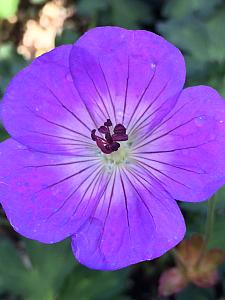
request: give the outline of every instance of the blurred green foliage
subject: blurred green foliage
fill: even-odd
[[[225,15],[225,6],[223,1],[219,0],[208,1],[202,0],[193,0],[189,1],[181,0],[173,0],[168,2],[162,9],[162,15],[167,19],[157,23],[156,27],[160,34],[161,34],[181,49],[185,55],[187,67],[188,84],[206,84],[211,85],[225,96],[225,33],[224,29]]]
[[[147,24],[152,21],[152,16],[151,7],[146,1],[134,0],[113,0],[109,1],[95,0],[96,1],[88,0],[80,0],[77,7],[78,11],[81,16],[88,17],[91,22],[91,26],[108,25],[114,25],[123,27],[128,28],[136,29],[140,28],[141,24]]]
[[[19,0],[9,0],[5,1],[0,1],[0,19],[7,19],[15,15],[17,11],[19,2]]]
[[[121,296],[117,297],[124,289],[124,281],[128,274],[127,269],[112,273],[105,273],[89,270],[78,264],[75,261],[70,248],[69,242],[67,241],[53,245],[44,245],[30,240],[22,239],[20,243],[17,247],[9,239],[4,239],[0,241],[0,255],[1,259],[0,268],[0,294],[9,292],[14,296],[22,296],[26,299],[31,300],[52,300],[57,298],[61,300],[79,299],[80,300],[92,300],[119,299],[124,300],[129,299]],[[94,285],[94,291],[92,288]]]
[[[25,299],[34,300],[54,299],[55,294],[60,288],[67,275],[71,272],[75,265],[72,255],[69,250],[70,246],[66,243],[63,243],[51,246],[47,245],[43,245],[39,243],[27,240],[22,241],[24,248],[20,249],[8,240],[2,240],[0,243],[0,257],[5,259],[1,260],[0,269],[0,292],[5,292],[9,291],[15,295],[23,295]],[[12,283],[13,285],[13,291],[12,288]]]
[[[206,84],[215,88],[225,97],[225,4],[223,0],[172,0],[168,1],[160,0],[68,0],[65,4],[74,6],[76,13],[65,23],[62,33],[57,36],[56,45],[71,43],[90,27],[106,25],[113,25],[125,27],[131,29],[141,29],[150,30],[160,34],[180,48],[185,57],[187,68],[187,85]],[[6,225],[0,225],[0,300],[7,300],[100,300],[157,299],[157,285],[160,273],[173,263],[169,254],[159,259],[157,263],[153,262],[131,267],[124,270],[113,272],[101,272],[89,270],[77,264],[72,255],[68,241],[54,245],[44,245],[18,237],[7,225],[7,222],[2,216],[0,220]],[[51,0],[0,0],[0,98],[1,98],[10,79],[21,69],[30,63],[17,53],[17,47],[27,19],[38,17],[41,7]],[[225,300],[225,266],[222,266],[220,271],[223,279],[214,289],[202,289],[191,286],[172,298],[176,300]],[[180,203],[187,225],[187,235],[197,232],[203,232],[207,209],[207,203],[203,202],[198,204]],[[210,242],[210,247],[219,247],[225,249],[225,186],[217,193],[217,204],[215,222],[212,238]],[[14,15],[18,16],[18,21],[13,25],[6,20]],[[6,132],[0,128],[0,140],[4,140],[7,136]]]

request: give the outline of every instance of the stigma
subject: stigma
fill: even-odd
[[[112,123],[110,119],[107,119],[107,121],[103,123],[105,124],[98,128],[99,133],[103,134],[105,138],[99,137],[101,136],[96,135],[96,129],[91,130],[91,137],[93,141],[95,141],[98,147],[103,153],[108,154],[112,154],[110,153],[117,151],[120,147],[120,143],[118,142],[126,141],[128,140],[128,136],[126,133],[126,128],[121,124],[116,124],[116,125],[112,130]]]

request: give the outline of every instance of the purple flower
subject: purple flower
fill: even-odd
[[[206,200],[225,183],[225,103],[218,93],[210,87],[199,86],[182,90],[185,78],[185,66],[183,57],[179,50],[161,37],[147,31],[131,31],[114,27],[103,27],[90,30],[73,45],[62,46],[34,60],[32,64],[20,72],[11,82],[4,96],[1,112],[4,125],[13,138],[0,144],[0,200],[8,218],[15,230],[26,237],[46,243],[54,243],[71,236],[74,255],[81,263],[91,268],[106,270],[118,269],[134,263],[159,257],[182,240],[185,232],[185,224],[176,200],[195,202]]]

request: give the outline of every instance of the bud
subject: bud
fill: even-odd
[[[207,288],[211,287],[217,283],[219,279],[219,275],[217,270],[218,266],[224,262],[225,258],[225,253],[223,250],[214,248],[205,252],[202,251],[205,245],[205,242],[202,236],[198,235],[194,235],[189,239],[184,240],[177,246],[176,250],[177,266],[162,273],[159,284],[159,294],[163,296],[168,296],[172,294],[176,293],[182,290],[187,284],[191,282],[196,285],[202,288]]]

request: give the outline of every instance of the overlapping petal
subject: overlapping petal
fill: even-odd
[[[38,58],[29,66],[16,75],[9,85],[5,94],[2,105],[2,115],[3,123],[10,135],[20,142],[34,149],[40,150],[48,153],[67,154],[75,154],[81,152],[88,154],[92,146],[90,143],[90,132],[94,125],[73,84],[69,69],[69,62],[68,58],[71,50],[71,45],[59,47],[52,51]]]
[[[39,152],[30,150],[14,140],[10,139],[0,144],[0,187],[1,203],[5,211],[8,218],[16,231],[25,236],[34,239],[47,243],[57,242],[71,235],[84,223],[88,220],[96,204],[101,196],[107,181],[107,177],[98,158],[93,158],[75,157],[43,154]]]
[[[137,124],[147,119],[150,128],[165,116],[166,113],[173,107],[180,92],[183,87],[185,76],[185,67],[183,57],[178,49],[158,35],[145,31],[132,31],[114,27],[100,27],[89,31],[75,43],[70,55],[70,63],[71,73],[76,87],[83,101],[90,110],[91,114],[98,124],[102,124],[106,118],[110,118],[113,123],[122,123],[128,128],[128,132]]]
[[[209,87],[203,86],[188,88],[184,90],[179,98],[175,107],[149,134],[143,134],[133,152],[138,156],[140,164],[160,180],[162,185],[168,190],[175,199],[186,201],[203,201],[210,197],[219,188],[225,183],[225,164],[224,160],[225,154],[225,102],[215,90]],[[143,129],[139,128],[140,133]]]
[[[106,270],[112,270],[121,268],[141,261],[153,259],[160,256],[173,247],[183,238],[185,231],[185,224],[181,213],[176,203],[165,190],[162,189],[157,181],[152,179],[147,173],[136,167],[130,167],[129,170],[118,170],[113,173],[110,181],[106,188],[104,195],[97,207],[92,219],[88,222],[77,232],[73,235],[72,244],[74,253],[79,262],[91,268]]]

